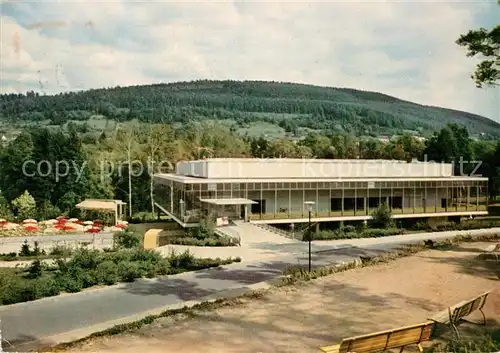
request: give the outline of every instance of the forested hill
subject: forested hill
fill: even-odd
[[[61,125],[69,121],[86,120],[95,115],[101,115],[113,120],[124,121],[135,119],[144,122],[185,122],[189,120],[218,119],[232,120],[241,126],[257,121],[263,121],[281,126],[289,133],[301,127],[318,130],[346,132],[358,135],[374,135],[397,133],[403,130],[411,130],[425,136],[449,123],[457,123],[466,126],[472,135],[483,134],[487,137],[500,138],[500,124],[482,116],[448,109],[420,105],[379,93],[341,88],[332,88],[290,83],[252,81],[196,81],[174,83],[99,89],[53,95],[40,95],[36,93],[0,95],[0,119],[15,123],[25,121],[50,121],[51,124]]]

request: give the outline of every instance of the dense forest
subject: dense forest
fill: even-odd
[[[359,136],[373,136],[398,134],[406,130],[424,136],[429,136],[435,131],[450,123],[455,123],[465,126],[472,135],[487,138],[500,138],[500,124],[484,117],[464,112],[420,105],[379,93],[340,88],[331,88],[300,84],[271,82],[247,81],[196,81],[163,84],[97,89],[79,92],[71,92],[55,95],[40,95],[34,92],[0,95],[0,119],[11,124],[48,121],[50,125],[62,125],[70,121],[85,121],[96,114],[120,122],[135,120],[152,123],[184,123],[188,121],[209,119],[232,120],[240,127],[256,120],[278,125],[293,135],[299,127],[332,132],[343,132]]]
[[[60,214],[75,215],[74,205],[85,198],[122,199],[131,205],[129,217],[138,212],[149,212],[153,211],[154,188],[151,175],[158,172],[170,172],[177,161],[210,157],[250,157],[341,158],[394,159],[410,161],[414,159],[451,162],[479,160],[483,162],[478,173],[490,178],[489,190],[492,197],[498,195],[500,187],[500,142],[472,140],[464,127],[457,125],[446,126],[425,142],[407,134],[385,143],[375,138],[356,138],[346,134],[329,134],[309,133],[304,139],[297,141],[286,137],[272,140],[242,137],[220,123],[208,122],[191,122],[177,128],[169,124],[148,124],[134,123],[123,125],[113,133],[102,134],[94,140],[85,141],[80,133],[71,125],[66,129],[31,128],[24,131],[13,141],[0,145],[0,218],[12,219],[23,216],[41,219],[51,218]],[[467,163],[463,167],[456,163],[456,171],[471,172],[476,165]]]
[[[490,178],[489,192],[492,198],[500,193],[500,143],[495,137],[499,129],[498,123],[475,115],[438,108],[421,106],[376,93],[292,84],[253,82],[200,82],[94,90],[50,96],[41,96],[34,93],[1,96],[0,136],[14,129],[16,133],[0,141],[0,218],[13,219],[27,216],[40,219],[50,218],[61,214],[74,215],[74,205],[85,198],[120,199],[129,203],[129,216],[139,212],[151,212],[154,208],[154,188],[151,175],[158,172],[170,172],[177,161],[214,157],[278,157],[339,159],[350,158],[411,160],[416,159],[450,162],[482,160],[478,173]],[[263,135],[251,136],[238,132],[238,126],[257,122],[265,122]],[[266,135],[266,131],[273,123],[290,134],[270,139]],[[377,130],[391,128],[398,135],[388,141],[377,138]],[[456,171],[471,172],[476,164],[456,165]],[[473,135],[486,131],[480,139],[472,139]],[[426,140],[413,135],[427,134]],[[295,136],[300,128],[302,135],[300,139]]]

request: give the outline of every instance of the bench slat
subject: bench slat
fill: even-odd
[[[370,334],[343,339],[340,345],[335,345],[320,347],[321,350],[326,353],[345,353],[349,352],[364,353],[383,351],[389,349],[401,347],[413,344],[418,344],[429,339],[430,339],[431,334],[434,323],[432,320],[425,323],[389,330],[374,333]]]
[[[469,300],[459,302],[459,303],[452,306],[447,309],[437,313],[428,319],[443,324],[450,324],[450,317],[449,312],[452,313],[451,317],[453,325],[461,319],[471,314],[475,311],[480,309],[484,304],[488,295],[492,291],[489,291],[484,293]]]
[[[336,344],[338,345],[334,345],[328,346],[320,347],[320,351],[321,350],[326,353],[339,353],[340,345],[341,344]]]

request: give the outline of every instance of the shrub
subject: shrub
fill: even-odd
[[[393,226],[393,223],[391,210],[386,203],[384,203],[373,212],[372,217],[369,221],[368,224],[371,228],[389,228]]]
[[[157,216],[155,213],[147,212],[138,212],[133,214],[131,218],[129,220],[130,223],[145,223],[155,221],[157,221]]]
[[[112,261],[108,260],[104,261],[98,265],[96,271],[98,282],[103,284],[110,285],[115,284],[119,280],[118,273],[118,266]]]
[[[132,251],[130,251],[130,260],[136,262],[145,262],[156,263],[161,262],[162,258],[161,254],[153,250],[139,248]]]
[[[123,261],[118,264],[118,275],[121,280],[125,282],[131,282],[138,278],[142,277],[143,275],[141,272],[138,264],[131,261]]]
[[[114,243],[116,248],[123,248],[127,249],[134,248],[141,246],[142,240],[142,235],[136,230],[132,227],[129,227],[123,231],[118,232],[114,233],[113,238]]]
[[[69,260],[66,264],[68,268],[79,268],[89,270],[96,269],[97,265],[101,262],[100,256],[100,252],[97,250],[91,250],[83,248],[75,251],[75,252],[71,260]]]
[[[60,289],[63,291],[71,293],[79,292],[83,289],[83,285],[80,279],[81,278],[75,278],[70,275],[72,274],[63,274],[61,273],[55,277],[55,281]]]
[[[34,243],[34,247],[32,251],[30,247],[27,240],[26,239],[22,245],[21,244],[21,249],[18,256],[25,257],[45,255],[47,255],[46,254],[45,250],[41,249],[40,250],[39,244],[36,240]]]
[[[62,256],[67,257],[72,255],[73,251],[70,247],[58,245],[57,245],[53,247],[49,253],[50,255],[57,256]]]
[[[41,261],[37,259],[32,262],[27,271],[28,273],[27,277],[31,279],[41,277],[42,273],[42,266]]]
[[[324,240],[347,239],[367,238],[374,237],[381,237],[402,234],[406,231],[403,229],[398,228],[380,229],[370,229],[370,228],[360,232],[353,231],[345,232],[341,230],[327,230],[319,231],[313,235],[313,240]],[[351,228],[342,228],[345,229],[353,229]]]
[[[388,229],[368,229],[363,232],[362,232],[361,236],[362,238],[369,237],[382,237],[395,235],[404,234],[405,230],[404,229],[394,228],[390,228]]]
[[[32,256],[36,256],[45,255],[45,251],[41,249],[40,249],[38,241],[35,241],[34,244],[34,248],[32,252],[31,253]]]
[[[9,252],[11,253],[1,254],[0,255],[0,260],[7,261],[13,261],[17,260],[17,253],[15,252]]]
[[[172,244],[194,246],[237,246],[236,242],[229,236],[220,236],[215,234],[209,237],[201,238],[199,236],[195,237],[173,237],[169,239],[169,243]]]
[[[157,264],[156,265],[156,269],[155,269],[158,275],[167,275],[171,273],[172,273],[172,268],[170,263],[168,259],[162,259],[162,261]]]
[[[21,249],[19,253],[19,256],[30,256],[31,254],[31,250],[27,240],[25,240],[21,246]]]
[[[446,343],[439,343],[432,346],[425,350],[425,352],[430,353],[475,353],[496,352],[500,351],[500,340],[494,340],[492,336],[488,335],[478,336],[473,340],[467,341],[463,339],[450,341]]]
[[[341,228],[341,231],[345,233],[349,233],[356,232],[356,227],[352,225],[346,225]]]
[[[187,250],[182,253],[178,254],[174,251],[170,252],[166,259],[170,264],[170,266],[174,269],[187,269],[191,268],[195,260],[194,255],[189,252],[189,250]]]

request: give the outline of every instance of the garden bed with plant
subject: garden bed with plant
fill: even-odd
[[[459,231],[500,227],[500,220],[489,219],[467,220],[459,223],[455,222],[435,222],[419,221],[411,229],[397,228],[390,210],[387,206],[383,205],[373,213],[372,218],[368,221],[366,226],[362,227],[356,227],[352,225],[347,225],[338,229],[332,230],[320,230],[311,234],[313,240],[331,240],[344,239],[371,238],[391,236],[412,233],[450,231]],[[307,233],[303,238],[307,241]]]
[[[153,250],[146,250],[141,247],[141,235],[130,229],[115,234],[115,249],[91,250],[83,248],[74,250],[62,247],[53,247],[48,255],[36,245],[32,251],[26,243],[22,245],[21,251],[15,256],[16,260],[34,259],[30,265],[23,268],[0,268],[0,304],[4,305],[24,302],[57,295],[64,292],[78,292],[86,288],[101,285],[110,285],[120,282],[130,282],[140,278],[150,278],[215,267],[241,261],[240,258],[215,259],[209,258],[196,258],[188,251],[181,253],[172,252],[165,257]],[[54,258],[53,263],[48,264],[40,260]]]
[[[64,257],[69,257],[73,254],[75,250],[69,247],[65,246],[57,245],[52,248],[48,253],[43,249],[40,248],[38,242],[35,240],[33,249],[32,250],[27,240],[21,245],[21,249],[19,252],[1,253],[0,256],[0,261],[21,261],[53,259]]]
[[[202,222],[199,227],[193,229],[189,229],[179,234],[174,234],[167,236],[165,240],[167,244],[194,246],[212,246],[217,247],[238,246],[240,242],[239,238],[227,236],[228,235],[220,235],[215,232],[215,225],[209,222]]]
[[[195,258],[187,251],[179,254],[174,252],[165,257],[154,251],[141,249],[128,249],[109,251],[78,249],[73,254],[70,259],[57,258],[54,264],[47,264],[40,261],[40,259],[34,260],[27,268],[0,268],[0,304],[4,305],[24,302],[57,295],[63,292],[78,292],[85,288],[101,285],[110,285],[120,282],[130,282],[143,277],[150,278],[154,277],[204,269],[241,261],[239,258],[218,259],[204,258]]]

